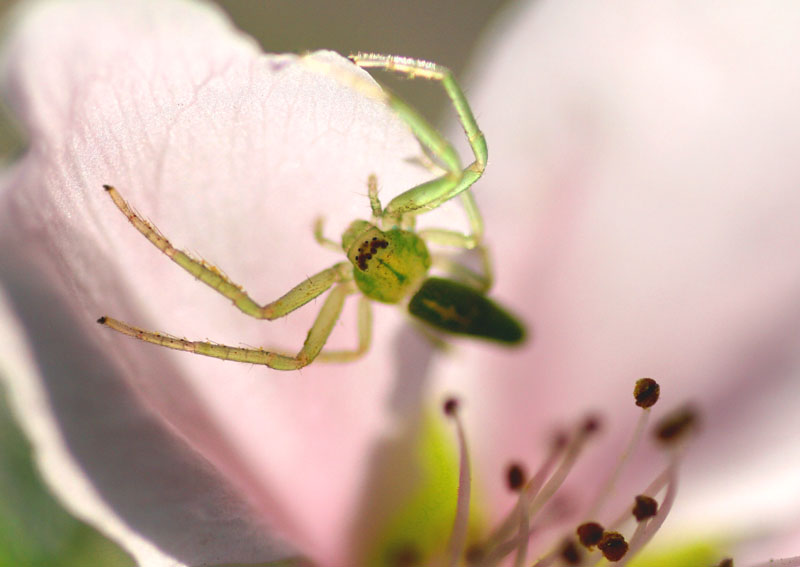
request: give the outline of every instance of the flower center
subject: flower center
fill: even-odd
[[[631,494],[631,505],[619,513],[607,527],[594,519],[612,496],[617,481],[630,457],[636,452],[650,417],[650,410],[658,400],[661,389],[654,379],[644,378],[637,381],[634,390],[635,404],[643,410],[629,441],[605,482],[584,514],[587,520],[556,537],[536,559],[529,558],[529,544],[532,538],[560,519],[546,516],[547,505],[555,502],[562,485],[592,437],[600,430],[600,419],[594,416],[585,417],[572,432],[557,435],[538,470],[529,479],[520,463],[509,463],[506,472],[506,484],[509,490],[517,494],[517,504],[482,543],[463,549],[463,538],[456,535],[467,524],[468,498],[465,505],[461,493],[469,493],[469,484],[459,484],[459,498],[447,566],[491,567],[502,564],[517,567],[546,567],[589,566],[607,562],[621,566],[625,565],[648,544],[661,527],[670,511],[676,497],[680,464],[687,442],[698,427],[698,413],[690,406],[680,407],[661,419],[652,430],[653,437],[666,454],[666,465],[641,494]],[[462,472],[468,468],[468,453],[462,424],[458,416],[458,403],[454,400],[447,400],[444,411],[455,423],[459,442]],[[800,556],[769,561],[754,567],[800,567]],[[733,559],[725,558],[716,567],[733,567]]]
[[[485,520],[475,518],[476,505],[470,506],[472,478],[467,438],[461,417],[459,400],[451,397],[443,403],[443,413],[455,428],[458,453],[452,479],[457,475],[456,507],[448,538],[440,531],[440,545],[418,546],[407,539],[379,564],[391,567],[557,567],[606,565],[610,563],[623,567],[645,548],[660,529],[669,514],[677,494],[678,474],[685,449],[698,427],[697,411],[689,405],[677,408],[649,428],[651,409],[659,400],[660,388],[654,379],[644,378],[636,382],[633,393],[634,402],[642,410],[627,442],[589,503],[580,509],[579,521],[566,518],[576,510],[565,511],[564,483],[603,428],[601,417],[587,414],[570,428],[554,435],[540,465],[530,475],[522,463],[512,462],[506,466],[503,481],[508,490],[516,495],[516,504],[490,529],[486,529]],[[626,465],[637,452],[647,429],[665,457],[665,465],[641,492],[630,492],[627,504],[621,505],[619,510],[607,510],[612,502],[620,503],[620,498],[612,498]],[[800,567],[800,557],[776,560],[754,567]],[[710,567],[715,558],[707,552],[702,563],[691,563],[691,567]],[[733,567],[732,559],[722,559],[716,567]],[[430,500],[424,515],[428,517],[434,504]],[[675,567],[690,565],[685,560],[674,563]],[[601,524],[600,518],[612,519]],[[442,495],[437,489],[435,498]]]

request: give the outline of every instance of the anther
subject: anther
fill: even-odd
[[[563,431],[558,431],[554,436],[552,442],[552,450],[559,452],[565,448],[569,442],[569,436],[567,432]]]
[[[388,564],[394,567],[415,567],[420,565],[422,561],[421,555],[418,549],[411,544],[407,544],[397,548],[390,553]]]
[[[517,463],[513,463],[507,468],[506,479],[509,490],[515,492],[520,490],[524,487],[526,480],[526,476],[523,467]]]
[[[721,560],[717,566],[718,567],[733,567],[734,563],[732,558],[725,558]]]
[[[444,414],[450,417],[454,416],[458,410],[459,403],[457,398],[451,397],[446,400],[443,405]]]
[[[637,495],[635,498],[635,503],[632,509],[632,513],[638,522],[654,517],[658,511],[658,502],[653,498],[646,495]]]
[[[481,563],[486,555],[486,551],[484,547],[480,545],[475,544],[469,546],[466,550],[464,554],[465,562],[469,565],[476,565]]]
[[[696,428],[698,419],[695,410],[688,406],[679,409],[666,416],[656,425],[654,433],[657,440],[665,444],[672,444],[680,440],[692,430]]]
[[[583,552],[573,539],[567,539],[562,545],[559,554],[561,558],[567,565],[578,566],[583,562]]]
[[[636,381],[633,395],[636,401],[636,405],[644,409],[650,408],[658,401],[660,394],[660,387],[658,383],[651,378],[642,378]]]
[[[590,414],[585,419],[582,425],[582,430],[584,434],[591,434],[599,431],[601,427],[601,420],[599,416]]]
[[[605,532],[603,526],[595,522],[589,522],[579,525],[576,532],[581,544],[588,549],[590,549],[599,544],[602,539]]]
[[[611,562],[616,562],[623,558],[628,550],[628,545],[621,533],[612,531],[613,532],[605,532],[601,540],[598,544],[598,548],[606,559]]]

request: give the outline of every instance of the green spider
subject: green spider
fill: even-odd
[[[229,299],[244,313],[254,318],[272,320],[285,316],[332,288],[317,316],[301,349],[295,356],[259,349],[234,347],[208,342],[188,340],[140,329],[106,316],[99,318],[97,322],[126,335],[165,347],[222,359],[264,365],[280,370],[298,370],[315,360],[346,361],[357,359],[369,349],[372,329],[370,300],[393,304],[406,302],[410,313],[430,326],[451,333],[474,336],[507,344],[520,343],[524,338],[524,328],[515,318],[486,297],[491,281],[487,251],[482,243],[483,224],[469,187],[483,175],[487,158],[486,143],[463,93],[447,68],[430,62],[394,56],[361,53],[349,56],[352,62],[363,69],[375,68],[440,82],[454,106],[476,159],[463,170],[455,149],[415,110],[393,95],[381,90],[386,101],[409,127],[423,146],[447,170],[444,175],[410,189],[391,200],[385,208],[380,203],[375,175],[370,176],[368,182],[372,222],[357,220],[351,223],[338,243],[324,237],[321,220],[315,225],[314,236],[321,245],[346,253],[347,259],[310,277],[273,302],[260,306],[240,287],[215,268],[177,249],[153,226],[133,211],[115,188],[104,186],[116,206],[148,240],[182,268]],[[460,194],[470,224],[471,234],[442,229],[412,230],[416,215],[429,211]],[[358,313],[358,347],[350,351],[322,351],[349,295],[361,292]],[[484,274],[479,274],[451,260],[436,258],[442,267],[466,283],[427,275],[433,260],[425,240],[442,245],[479,250]]]

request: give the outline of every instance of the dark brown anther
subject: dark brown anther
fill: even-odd
[[[644,495],[637,495],[635,498],[635,503],[633,507],[632,512],[637,521],[640,522],[656,515],[658,510],[658,503],[654,498]]]
[[[526,481],[526,476],[523,467],[517,463],[513,463],[507,468],[506,477],[507,485],[510,491],[516,492],[523,488]]]
[[[598,544],[598,548],[606,559],[611,562],[616,562],[622,559],[627,552],[629,547],[623,536],[618,532],[605,532],[601,540]]]
[[[696,428],[698,420],[695,410],[688,406],[686,406],[674,411],[663,418],[656,425],[654,432],[656,439],[664,444],[672,444],[679,440]]]
[[[552,442],[554,450],[559,451],[565,449],[569,442],[569,435],[564,431],[557,431],[553,437]]]
[[[567,565],[578,566],[583,563],[583,552],[574,539],[566,539],[563,543],[559,553],[560,557]]]
[[[725,558],[721,560],[717,566],[718,567],[732,567],[734,566],[733,559],[731,558]]]
[[[582,545],[587,548],[590,549],[598,544],[602,539],[605,532],[603,526],[595,522],[588,522],[578,526],[576,532],[579,540]]]
[[[477,565],[481,563],[486,555],[486,551],[483,546],[476,544],[468,546],[465,552],[464,557],[467,565]]]
[[[582,427],[584,434],[591,434],[596,432],[600,430],[602,421],[598,415],[591,414],[585,417]]]
[[[637,379],[634,390],[634,396],[636,405],[644,409],[650,408],[658,401],[660,394],[660,387],[658,383],[651,378],[642,378],[638,380]]]
[[[405,545],[402,545],[389,552],[389,555],[387,565],[394,567],[419,567],[422,563],[422,558],[418,549],[410,543]]]
[[[443,408],[445,415],[452,417],[457,413],[459,404],[458,399],[452,397],[445,400]]]

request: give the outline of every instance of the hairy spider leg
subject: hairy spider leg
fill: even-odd
[[[372,220],[373,224],[378,225],[383,217],[383,210],[378,195],[378,183],[376,174],[370,174],[367,181],[368,189],[368,196],[372,213]],[[323,247],[336,252],[342,252],[342,245],[324,235],[324,217],[319,216],[315,221],[313,227],[313,232],[315,240]]]
[[[473,195],[469,189],[482,175],[488,158],[488,151],[484,135],[480,130],[465,96],[448,68],[428,61],[371,53],[358,53],[349,57],[355,64],[363,68],[376,68],[399,73],[411,78],[423,78],[440,82],[454,106],[475,158],[473,163],[463,170],[457,153],[450,143],[420,114],[394,94],[386,91],[387,102],[407,124],[423,146],[445,166],[448,171],[445,175],[410,189],[394,198],[381,213],[386,216],[397,219],[408,213],[413,214],[433,209],[460,193],[471,231],[468,235],[444,229],[428,229],[420,231],[422,237],[439,244],[467,249],[478,249],[483,273],[479,274],[446,258],[438,256],[437,264],[454,274],[462,276],[477,289],[486,292],[492,287],[493,279],[488,249],[482,244],[483,222]],[[370,185],[370,200],[374,215],[376,210],[377,188]],[[403,224],[414,223],[412,219]]]
[[[336,285],[327,297],[314,322],[301,349],[293,356],[286,354],[255,348],[234,347],[206,341],[192,341],[160,333],[140,329],[109,317],[101,317],[98,322],[118,332],[143,341],[172,349],[190,352],[219,359],[264,365],[277,370],[297,370],[309,364],[318,357],[341,313],[346,296],[357,291],[351,282]],[[358,348],[349,359],[356,358],[365,352]],[[344,357],[346,353],[336,353]]]
[[[326,349],[318,354],[317,360],[328,362],[348,362],[356,360],[365,354],[369,349],[371,345],[372,331],[373,325],[372,320],[371,301],[366,295],[360,295],[358,307],[358,347],[354,350],[349,350],[335,351]]]
[[[118,209],[126,216],[133,226],[155,246],[182,268],[222,295],[230,299],[239,310],[254,318],[272,320],[283,317],[324,293],[335,285],[322,307],[311,329],[303,346],[296,356],[291,356],[259,349],[231,347],[214,343],[189,341],[160,333],[142,330],[107,316],[99,318],[98,322],[124,334],[152,343],[178,350],[183,350],[217,358],[262,364],[281,370],[289,370],[303,367],[315,359],[324,345],[341,311],[344,298],[349,294],[357,292],[352,280],[352,265],[348,262],[342,262],[311,276],[271,303],[259,305],[237,284],[228,279],[221,271],[177,249],[150,223],[133,210],[114,187],[104,185],[105,189]],[[363,353],[362,344],[369,343],[370,330],[362,329],[362,318],[368,324],[371,319],[368,315],[359,319],[359,347],[355,352]]]
[[[379,222],[383,217],[384,213],[378,194],[379,191],[377,177],[374,173],[369,175],[367,183],[368,187],[368,195],[374,223]]]
[[[387,102],[408,126],[423,145],[448,170],[443,176],[416,186],[395,197],[384,209],[383,216],[399,220],[407,213],[418,213],[433,209],[466,190],[480,178],[486,166],[488,152],[484,135],[480,130],[464,94],[448,68],[431,62],[410,58],[370,53],[358,53],[349,57],[360,68],[376,68],[398,73],[411,78],[423,78],[439,82],[452,102],[475,158],[471,164],[462,170],[461,162],[453,146],[414,109],[389,91],[385,94]]]
[[[220,270],[177,249],[150,223],[133,210],[113,186],[103,185],[106,191],[120,211],[126,216],[133,226],[170,259],[196,278],[232,301],[239,310],[254,318],[272,320],[282,317],[304,305],[326,291],[336,283],[352,280],[351,265],[347,262],[338,263],[306,279],[284,295],[271,303],[261,305],[257,303],[237,284],[228,279]]]
[[[481,272],[479,273],[445,256],[434,254],[433,259],[436,266],[450,273],[482,293],[488,293],[493,283],[493,274],[489,252],[483,241],[483,222],[473,195],[471,191],[467,190],[460,195],[470,226],[470,233],[466,234],[451,230],[434,228],[422,229],[417,233],[428,242],[451,247],[477,251],[481,264]]]

